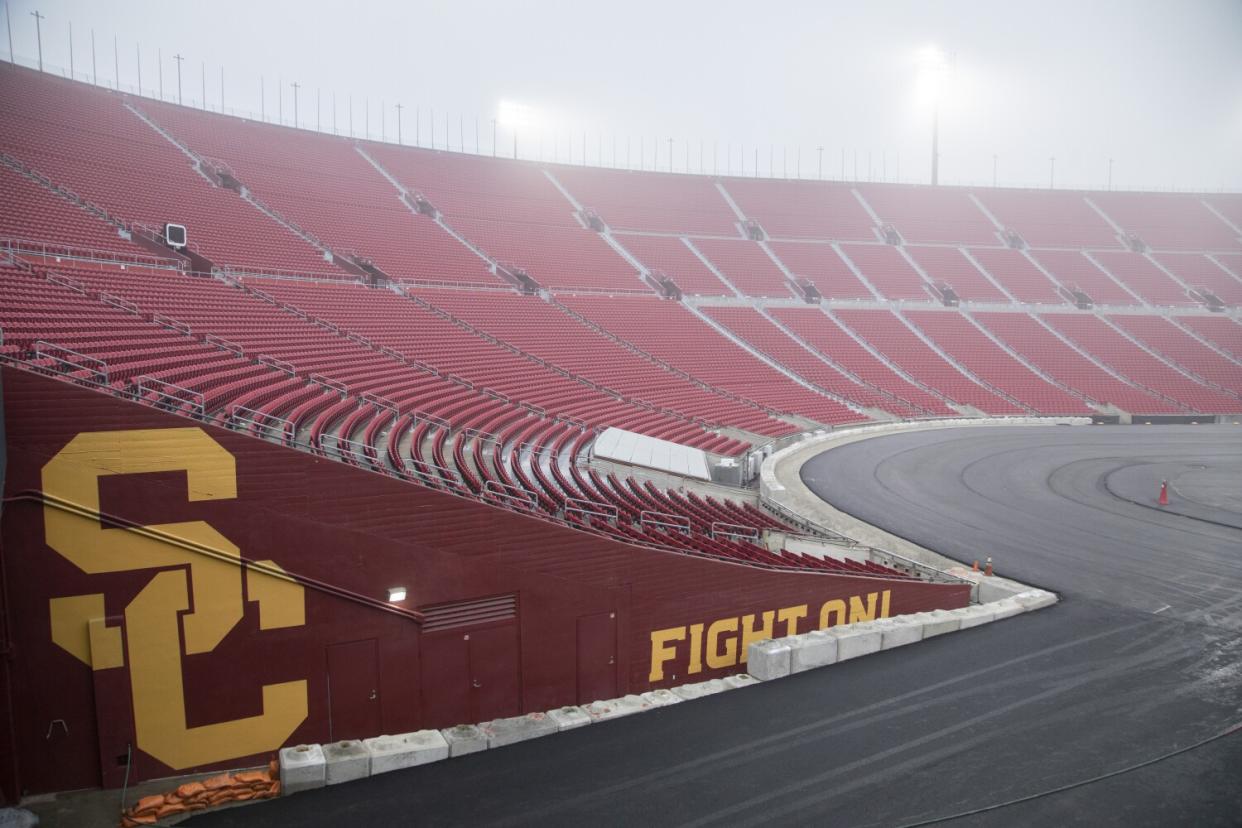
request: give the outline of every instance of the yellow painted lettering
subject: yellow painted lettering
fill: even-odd
[[[756,630],[754,625],[755,615],[751,613],[742,617],[742,633],[740,663],[747,663],[749,645],[753,642],[773,638],[773,623],[775,612],[770,610],[762,613],[762,626]]]
[[[884,590],[881,594],[881,607],[880,618],[886,618],[890,617],[890,608],[891,590]]]
[[[676,657],[676,647],[668,646],[671,642],[682,641],[686,635],[685,626],[652,631],[650,635],[651,641],[651,668],[649,676],[649,681],[656,682],[664,679],[664,663]]]
[[[850,601],[850,608],[849,623],[853,624],[862,621],[870,621],[875,619],[878,594],[873,592],[866,595],[867,603],[865,607],[862,600],[859,596],[851,596]]]
[[[846,613],[846,607],[845,602],[839,599],[834,599],[824,603],[821,607],[819,615],[819,629],[826,629],[831,626],[845,623]],[[835,621],[830,620],[831,616],[835,614]]]
[[[807,616],[808,612],[808,605],[795,606],[797,607],[788,607],[780,609],[777,614],[777,621],[785,625],[784,636],[792,636],[797,634],[797,628],[799,620]]]
[[[702,671],[702,635],[705,625],[701,623],[690,625],[689,659],[688,674],[696,674]]]
[[[720,639],[723,633],[736,633],[738,629],[738,618],[728,618],[713,622],[707,629],[707,642],[706,663],[709,669],[717,669],[735,665],[737,661],[737,639],[734,635],[725,639],[724,646],[724,652],[720,653]]]

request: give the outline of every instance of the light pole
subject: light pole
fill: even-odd
[[[157,48],[157,74],[159,99],[162,103],[164,99],[162,80],[162,48]]]
[[[299,105],[299,96],[300,84],[295,81],[291,83],[294,94],[294,118],[293,125],[296,129],[298,125]]]
[[[823,177],[823,156],[824,146],[817,146],[818,158],[818,169],[817,176],[821,181]]]
[[[1109,158],[1108,163],[1108,189],[1111,190],[1113,186],[1113,166],[1114,160],[1111,158]]]
[[[673,170],[673,147],[674,139],[670,137],[668,140],[669,149],[668,168],[670,174]]]
[[[41,43],[41,20],[46,18],[37,10],[30,13],[36,19],[36,29],[38,56],[38,71],[43,72],[43,65]]]
[[[397,124],[398,134],[398,143],[400,146],[403,142],[402,137],[402,111],[403,107],[401,103],[398,102],[395,106],[398,118]]]
[[[93,85],[98,85],[96,54],[95,34],[93,29],[91,29],[91,46],[92,68],[92,81]]]
[[[179,53],[173,56],[173,58],[177,63],[177,78],[178,100],[178,104],[182,106],[182,95],[181,66],[184,59]]]

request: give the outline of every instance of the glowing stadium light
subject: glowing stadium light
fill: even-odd
[[[509,129],[526,128],[537,126],[541,120],[537,109],[528,105],[512,101],[502,100],[498,106],[497,120],[500,126]]]
[[[913,57],[917,70],[915,92],[915,97],[921,108],[931,108],[932,115],[931,184],[938,185],[939,150],[939,111],[949,89],[954,61],[937,46],[929,45],[918,50]]]

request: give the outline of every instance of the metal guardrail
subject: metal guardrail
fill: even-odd
[[[507,505],[527,511],[535,511],[538,507],[538,501],[535,495],[521,488],[494,480],[488,480],[484,486],[482,495],[485,500],[495,500]]]
[[[718,521],[713,521],[709,527],[709,537],[715,539],[720,536],[749,541],[757,544],[761,536],[761,531],[757,527]]]
[[[151,317],[151,321],[156,324],[184,335],[192,335],[192,330],[188,325],[173,318],[160,313],[153,313]]]
[[[92,372],[93,376],[85,379],[105,386],[109,384],[109,367],[105,361],[78,351],[43,340],[36,340],[32,346],[36,359],[48,359],[60,366],[62,374],[84,370]]]
[[[306,378],[311,382],[336,392],[340,393],[342,397],[350,395],[348,386],[341,382],[327,377],[318,373],[312,373]]]
[[[0,249],[27,257],[37,257],[44,261],[52,260],[59,261],[66,259],[108,264],[119,264],[163,270],[185,270],[185,262],[173,257],[167,258],[77,246],[65,244],[17,238],[0,239]]]
[[[202,419],[206,416],[204,393],[150,376],[144,375],[137,378],[134,382],[139,398],[144,398],[152,395],[156,398],[155,407],[167,407],[173,410],[183,410],[188,404],[190,413]]]
[[[425,481],[435,481],[449,484],[456,489],[463,492],[468,491],[460,472],[453,468],[440,465],[428,460],[415,460],[408,458],[402,458],[403,469],[409,474],[417,477]]]
[[[693,531],[691,521],[687,516],[645,510],[640,513],[640,524],[644,530],[649,526],[653,526],[663,529],[673,529],[689,536]]]
[[[570,498],[565,501],[564,513],[567,517],[571,514],[578,514],[583,516],[601,517],[615,525],[618,519],[619,511],[615,505],[577,498]]]
[[[376,467],[380,465],[376,450],[371,445],[341,437],[335,434],[325,433],[319,435],[318,442],[320,451],[326,454],[330,451],[334,451],[338,457],[348,463]]]
[[[271,439],[284,445],[295,445],[296,425],[290,420],[240,405],[231,405],[229,411],[229,426],[247,430],[267,439]]]
[[[204,344],[208,344],[241,357],[245,356],[243,348],[239,345],[214,334],[206,334],[203,339]]]

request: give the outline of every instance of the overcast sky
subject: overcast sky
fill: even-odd
[[[314,129],[318,95],[321,124],[330,131],[334,93],[338,129],[345,131],[351,94],[356,132],[369,108],[371,133],[388,137],[396,139],[397,103],[402,103],[402,140],[413,144],[417,120],[422,144],[437,143],[474,150],[477,118],[482,152],[490,152],[492,125],[503,102],[519,105],[518,153],[581,160],[585,131],[588,163],[618,161],[646,165],[669,166],[669,138],[673,138],[673,169],[714,167],[753,174],[758,150],[759,174],[794,175],[800,147],[802,176],[815,177],[822,147],[824,177],[850,177],[875,179],[929,180],[932,106],[922,54],[934,46],[952,61],[940,106],[941,183],[992,183],[1036,187],[1104,187],[1111,157],[1116,187],[1242,190],[1242,0],[1101,0],[870,2],[733,2],[589,2],[447,0],[443,2],[338,2],[10,0],[12,42],[19,62],[34,64],[37,52],[33,11],[41,11],[44,64],[67,71],[72,23],[75,71],[89,79],[93,29],[99,83],[113,84],[115,35],[122,86],[135,86],[140,44],[143,87],[153,94],[158,84],[157,51],[162,52],[164,95],[176,100],[176,54],[183,54],[183,96],[201,106],[204,61],[208,107],[219,109],[223,69],[225,107],[258,113],[262,77],[267,118],[292,120],[292,81],[299,82],[299,120]],[[513,130],[500,127],[500,152],[513,152]]]

